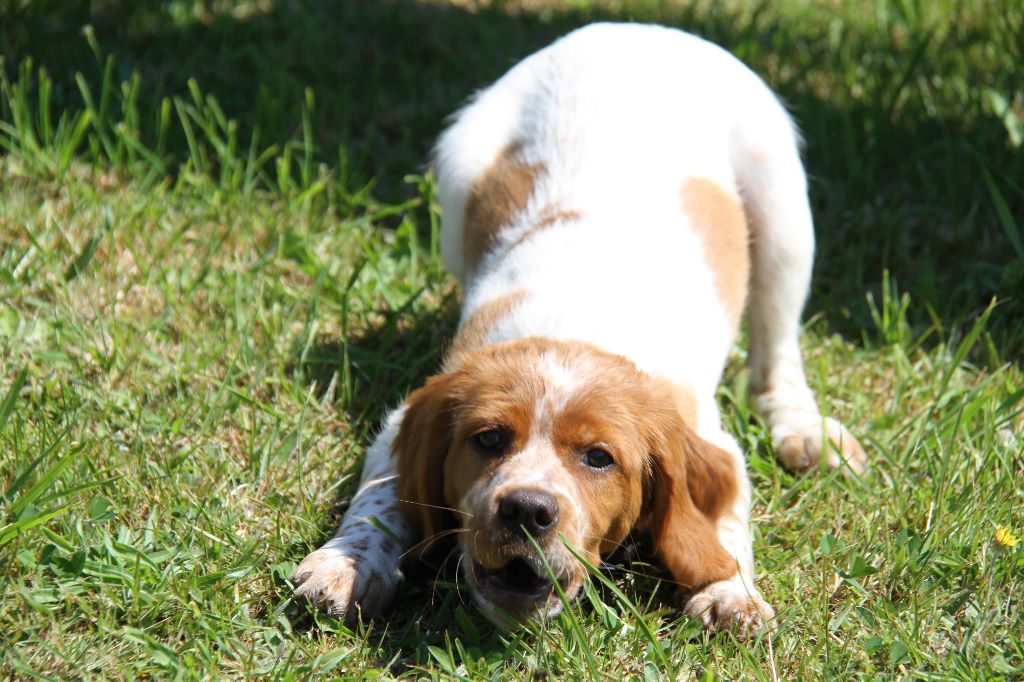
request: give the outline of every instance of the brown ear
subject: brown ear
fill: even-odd
[[[452,524],[445,506],[443,491],[443,477],[444,463],[451,443],[452,411],[454,400],[450,394],[450,375],[443,374],[430,378],[423,387],[415,391],[407,398],[406,409],[399,431],[393,443],[393,451],[397,461],[397,485],[398,497],[406,515],[422,533],[424,540],[429,540]],[[429,548],[431,543],[426,542],[423,549]]]
[[[737,572],[736,560],[725,551],[717,537],[716,522],[721,512],[737,495],[737,485],[729,454],[699,437],[677,417],[657,438],[654,448],[654,477],[650,503],[651,523],[655,551],[682,590],[693,590],[713,582],[729,578]]]

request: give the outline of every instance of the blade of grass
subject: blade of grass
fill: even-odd
[[[616,598],[635,618],[638,626],[642,631],[652,647],[657,653],[659,661],[665,671],[674,674],[676,670],[665,653],[659,640],[633,602],[623,593],[619,587],[584,557],[576,549],[564,536],[560,535],[560,539],[566,548],[588,571],[595,578],[611,591]]]
[[[30,487],[13,501],[7,509],[9,515],[16,518],[25,508],[39,498],[84,449],[84,444],[80,443],[63,455]],[[52,452],[61,441],[56,441],[47,452]],[[16,483],[24,481],[24,477],[20,477]],[[37,460],[32,464],[36,464],[41,460]]]
[[[573,611],[571,602],[565,593],[543,550],[532,535],[523,527],[525,536],[533,546],[545,569],[563,606],[563,613],[568,620],[572,631],[587,660],[589,672],[594,680],[598,677],[600,671],[592,650],[588,643],[586,633],[576,615]]]
[[[1,548],[28,530],[52,519],[67,510],[70,504],[66,504],[39,514],[16,520],[0,529],[0,548]]]
[[[16,376],[2,403],[0,403],[0,432],[2,432],[18,400],[18,396],[27,378],[28,373],[26,368],[22,368]]]
[[[980,168],[996,212],[1000,225],[1017,254],[1017,259],[1024,260],[1024,240],[1021,235],[1020,228],[1013,216],[1008,203],[999,188],[985,164],[981,163]]]

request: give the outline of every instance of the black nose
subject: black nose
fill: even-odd
[[[521,528],[525,528],[530,534],[537,538],[543,536],[557,525],[559,511],[557,501],[551,494],[534,490],[516,490],[505,495],[499,503],[498,512],[501,523],[510,530],[522,533]]]

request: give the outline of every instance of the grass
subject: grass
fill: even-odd
[[[27,0],[0,4],[0,563],[0,676],[22,678],[405,676],[429,678],[823,678],[999,679],[1024,675],[1023,552],[996,542],[997,526],[1022,535],[1024,290],[1024,91],[1020,78],[1024,14],[994,1],[695,2],[413,2]],[[689,28],[730,48],[770,81],[801,121],[820,239],[805,340],[808,374],[825,410],[842,418],[869,445],[873,468],[863,479],[790,475],[777,466],[762,423],[749,409],[740,347],[720,392],[727,425],[749,452],[760,587],[780,614],[770,634],[748,644],[706,635],[675,612],[659,570],[638,560],[596,575],[586,600],[557,619],[498,633],[475,611],[450,570],[416,569],[390,619],[352,629],[292,601],[285,575],[331,532],[353,491],[363,453],[383,411],[433,371],[456,323],[458,292],[436,259],[437,212],[424,160],[442,121],[468,94],[553,37],[592,19],[651,20]]]

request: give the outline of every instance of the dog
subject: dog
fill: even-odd
[[[297,594],[348,620],[380,614],[394,599],[406,550],[452,536],[461,551],[460,570],[483,611],[503,623],[556,613],[580,591],[587,571],[575,553],[596,565],[636,531],[645,535],[676,586],[685,613],[708,626],[752,633],[775,614],[756,588],[749,520],[751,493],[741,448],[723,428],[714,395],[745,311],[748,319],[751,390],[783,466],[796,471],[825,466],[861,473],[867,461],[859,442],[837,421],[823,417],[804,376],[798,342],[800,316],[810,283],[815,238],[796,128],[784,108],[762,80],[722,48],[676,29],[636,24],[594,24],[571,33],[519,63],[458,113],[437,144],[434,158],[442,213],[441,256],[463,286],[462,318],[441,370],[388,416],[367,457],[361,484],[334,538],[304,559],[293,574]]]

